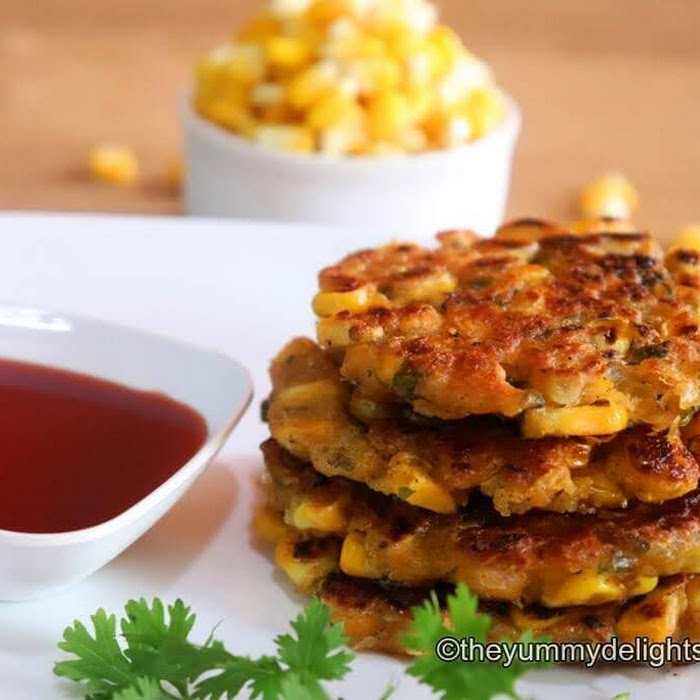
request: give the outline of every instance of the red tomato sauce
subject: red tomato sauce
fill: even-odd
[[[37,365],[0,360],[0,529],[31,533],[58,533],[89,527],[106,521],[123,512],[163,483],[195,454],[206,439],[207,427],[203,417],[190,407],[161,394],[145,392],[75,373]]]

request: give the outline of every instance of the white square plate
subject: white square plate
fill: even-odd
[[[309,307],[319,269],[352,249],[386,241],[392,234],[357,233],[308,227],[162,218],[0,215],[0,300],[59,309],[145,329],[221,351],[240,360],[252,371],[257,403],[270,390],[266,374],[268,361],[292,335],[313,334],[313,317]],[[181,596],[199,616],[195,634],[201,641],[219,620],[217,634],[233,651],[255,655],[272,651],[272,637],[284,630],[302,603],[275,574],[267,555],[252,547],[249,530],[254,478],[262,467],[257,445],[267,436],[254,404],[215,463],[185,497],[157,526],[100,572],[67,591],[39,601],[0,605],[0,697],[16,700],[47,700],[76,697],[70,686],[51,675],[63,629],[76,618],[85,619],[100,606],[117,613],[128,598],[159,596],[168,601]],[[523,697],[551,700],[609,700],[619,692],[630,691],[632,700],[650,700],[662,697],[684,700],[698,697],[700,669],[684,668],[669,672],[633,669],[588,672],[560,669],[532,674],[521,686]],[[402,673],[402,662],[364,653],[356,662],[347,680],[331,689],[349,700],[379,697],[390,679],[399,682],[396,698],[411,700],[431,696]]]

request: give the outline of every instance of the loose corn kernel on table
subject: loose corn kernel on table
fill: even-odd
[[[643,13],[633,0],[562,3],[555,0],[533,0],[524,12],[523,3],[441,0],[442,20],[457,30],[468,48],[490,64],[499,83],[519,100],[525,112],[525,127],[518,156],[509,214],[544,213],[563,220],[575,216],[578,189],[604,171],[618,170],[627,175],[640,191],[641,205],[636,219],[667,236],[688,222],[700,219],[700,140],[697,136],[696,101],[700,88],[700,49],[695,28],[700,25],[700,5],[682,0],[646,4]],[[4,68],[0,131],[3,135],[3,156],[0,168],[0,208],[177,213],[181,206],[167,179],[178,147],[176,104],[191,73],[196,57],[233,35],[255,6],[242,0],[185,0],[176,4],[155,0],[145,5],[134,2],[68,0],[59,7],[47,0],[30,3],[6,0],[0,32],[0,63]],[[90,148],[100,143],[122,143],[134,148],[139,160],[139,177],[135,185],[116,187],[92,182],[85,174]],[[288,55],[290,47],[281,45],[270,49]]]

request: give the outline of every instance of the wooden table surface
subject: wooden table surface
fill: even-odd
[[[518,152],[509,213],[569,218],[574,214],[575,191],[591,177],[611,168],[623,171],[638,185],[643,202],[636,222],[666,235],[685,222],[700,219],[700,1],[684,0],[442,0],[442,16],[460,32],[470,49],[490,62],[500,83],[513,93],[525,112],[525,126]],[[179,199],[163,185],[163,173],[178,150],[177,103],[196,55],[227,38],[255,5],[241,0],[30,0],[0,0],[0,208],[178,213]],[[120,141],[135,146],[142,164],[144,180],[132,188],[115,188],[92,182],[85,173],[86,154],[93,143]]]

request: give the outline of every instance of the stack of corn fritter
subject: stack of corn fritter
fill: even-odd
[[[626,232],[618,222],[596,222],[572,232],[542,221],[522,220],[502,227],[493,239],[479,239],[465,231],[440,233],[436,250],[402,243],[356,253],[320,272],[320,291],[312,303],[318,318],[318,342],[295,338],[271,364],[273,391],[266,410],[272,438],[262,446],[266,465],[265,501],[256,514],[256,530],[276,545],[275,561],[301,590],[320,593],[357,647],[397,652],[412,607],[434,589],[442,591],[464,581],[494,618],[493,637],[513,637],[528,629],[565,642],[700,637],[700,524],[699,466],[700,438],[700,326],[700,254],[680,248],[663,254],[650,235]]]

